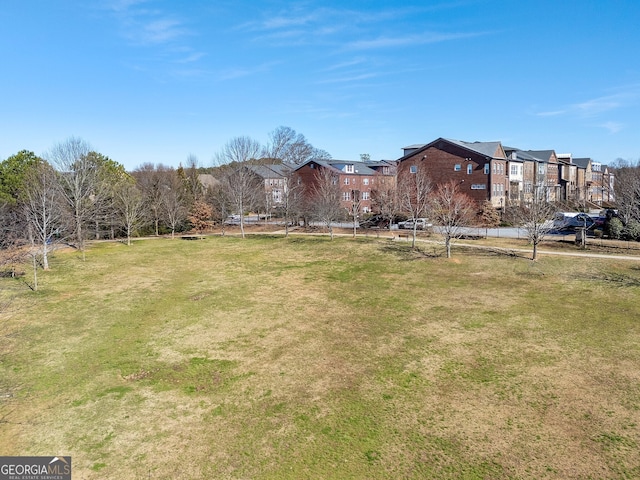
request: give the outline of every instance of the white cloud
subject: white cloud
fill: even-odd
[[[138,37],[143,43],[150,44],[159,44],[166,43],[182,36],[188,33],[179,21],[166,18],[148,21],[140,26],[143,28],[138,32]]]
[[[585,117],[597,117],[602,114],[633,106],[638,103],[640,96],[640,85],[628,85],[612,89],[613,93],[601,96],[565,106],[556,110],[544,111],[535,114],[542,117],[566,115]],[[618,124],[612,123],[610,126]],[[609,124],[601,124],[603,126]]]
[[[106,8],[112,11],[119,24],[120,33],[131,42],[137,45],[149,46],[166,44],[191,34],[183,21],[156,8],[148,8],[152,2],[148,0],[115,0],[108,4]]]
[[[599,126],[606,129],[607,130],[611,133],[613,134],[617,133],[623,129],[625,125],[619,122],[608,121],[600,125]]]
[[[566,110],[556,110],[554,111],[549,111],[536,113],[536,116],[545,117],[558,116],[562,115],[566,113]]]
[[[466,38],[476,37],[485,34],[480,32],[470,33],[441,33],[431,32],[425,34],[394,37],[380,37],[375,39],[365,40],[360,40],[347,43],[346,48],[356,50],[387,48],[438,43]]]
[[[355,82],[372,78],[376,78],[380,75],[376,73],[363,73],[361,74],[356,74],[349,76],[331,78],[329,79],[318,81],[319,84],[344,83],[351,82]]]
[[[188,54],[184,57],[178,60],[177,59],[177,63],[190,63],[195,62],[207,55],[206,53],[202,52],[193,52]]]

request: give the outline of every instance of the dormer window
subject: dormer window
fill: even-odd
[[[345,168],[346,173],[354,173],[354,165],[350,164],[352,165],[346,165]]]

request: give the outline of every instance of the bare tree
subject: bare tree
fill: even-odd
[[[184,197],[184,188],[182,182],[173,168],[166,172],[167,176],[162,197],[162,212],[165,220],[171,231],[171,238],[174,238],[176,229],[187,219],[188,209]]]
[[[233,206],[229,197],[227,188],[221,184],[217,184],[209,189],[207,193],[207,201],[212,207],[212,218],[214,222],[220,225],[221,229],[221,235],[224,236],[225,234],[226,223],[229,216],[232,212]]]
[[[131,237],[137,227],[139,227],[143,220],[145,211],[144,208],[144,200],[141,192],[137,186],[133,178],[131,177],[122,181],[116,186],[114,192],[119,221],[126,235],[127,241],[127,245],[131,246]]]
[[[400,211],[400,202],[396,185],[391,183],[385,184],[377,183],[377,188],[371,192],[372,202],[382,218],[388,222],[388,227],[390,231],[394,219]]]
[[[528,202],[525,202],[516,209],[514,213],[516,220],[525,230],[529,241],[533,247],[532,258],[533,262],[537,260],[537,248],[539,244],[552,229],[553,225],[552,220],[554,216],[556,209],[547,199],[548,195],[545,186],[541,185],[535,185],[531,197]]]
[[[84,252],[84,234],[83,227],[92,208],[92,195],[94,195],[98,179],[98,173],[93,163],[89,161],[89,153],[91,149],[88,143],[78,137],[72,137],[67,140],[54,146],[47,156],[48,160],[59,169],[61,191],[69,209],[73,226],[73,235],[77,248]]]
[[[159,226],[165,212],[165,196],[168,186],[170,173],[170,169],[162,165],[155,165],[151,163],[144,163],[133,171],[132,175],[135,179],[143,195],[145,206],[149,216],[149,220],[153,223],[155,235],[159,236]]]
[[[313,212],[316,218],[323,223],[328,229],[332,240],[334,238],[333,227],[333,223],[342,217],[343,211],[341,204],[341,193],[338,175],[328,168],[321,168],[316,174],[312,192]]]
[[[440,226],[440,231],[443,237],[445,245],[447,258],[451,257],[451,244],[462,235],[465,227],[471,224],[475,211],[475,205],[472,199],[467,195],[459,191],[459,183],[453,180],[439,185],[434,194],[430,200],[432,218],[436,224]]]
[[[91,197],[91,208],[89,215],[92,219],[95,229],[95,238],[99,240],[102,229],[108,229],[110,238],[115,238],[115,229],[120,224],[115,192],[118,185],[124,181],[131,181],[131,177],[126,171],[123,165],[97,152],[93,151],[89,153],[89,161],[93,163],[98,173],[98,177],[94,191]]]
[[[618,209],[618,215],[625,226],[633,222],[640,222],[640,162],[634,163],[619,158],[614,164],[615,172],[615,183],[614,185],[615,199]]]
[[[232,138],[216,156],[216,162],[220,166],[221,182],[228,198],[240,217],[240,226],[242,238],[245,238],[244,221],[244,214],[259,204],[264,194],[264,184],[261,178],[248,167],[249,162],[254,161],[259,158],[262,151],[260,144],[249,137],[244,136]]]
[[[420,166],[412,166],[402,169],[398,175],[398,196],[401,209],[406,213],[413,222],[412,248],[415,248],[418,218],[427,217],[430,207],[430,195],[432,191],[432,183],[427,171],[421,164]]]
[[[356,238],[358,222],[361,214],[361,205],[360,190],[352,190],[350,193],[351,204],[349,208],[349,216],[351,217],[353,224],[353,238]]]
[[[282,200],[281,206],[283,211],[283,215],[285,223],[285,236],[288,237],[289,233],[289,225],[294,223],[298,218],[303,209],[304,203],[304,185],[298,181],[298,178],[292,170],[285,175],[281,200]]]
[[[48,254],[53,238],[63,230],[63,206],[56,172],[46,161],[40,161],[27,172],[25,177],[24,190],[20,198],[28,229],[30,239],[34,248],[33,256],[40,254],[44,271],[49,269]]]
[[[307,140],[303,134],[297,133],[294,129],[285,126],[281,126],[270,133],[270,141],[264,151],[264,156],[271,159],[276,159],[291,164],[299,165],[310,159],[331,159],[331,157],[326,151],[313,147]]]

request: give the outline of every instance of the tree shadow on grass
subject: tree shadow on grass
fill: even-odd
[[[592,281],[600,281],[624,288],[633,287],[640,287],[640,278],[628,274],[613,272],[595,272],[582,275],[581,279]],[[638,267],[632,267],[632,270],[640,270]]]
[[[391,254],[405,261],[412,261],[427,258],[439,258],[443,256],[443,253],[438,251],[438,246],[435,245],[430,248],[426,248],[423,246],[417,246],[413,249],[410,243],[401,243],[391,241],[380,244],[380,250],[384,253]]]

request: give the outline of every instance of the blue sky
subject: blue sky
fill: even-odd
[[[203,166],[211,165],[212,158],[231,137],[247,135],[265,144],[269,133],[279,126],[289,126],[337,159],[358,159],[362,152],[374,159],[397,159],[403,146],[443,137],[469,141],[502,141],[505,145],[537,150],[550,149],[607,163],[619,158],[640,159],[640,3],[635,0],[551,0],[367,1],[191,0],[182,2],[161,0],[20,0],[5,0],[0,9],[0,106],[0,160],[25,148],[40,154],[72,136],[81,137],[102,153],[132,169],[146,161],[176,166],[193,153]]]

